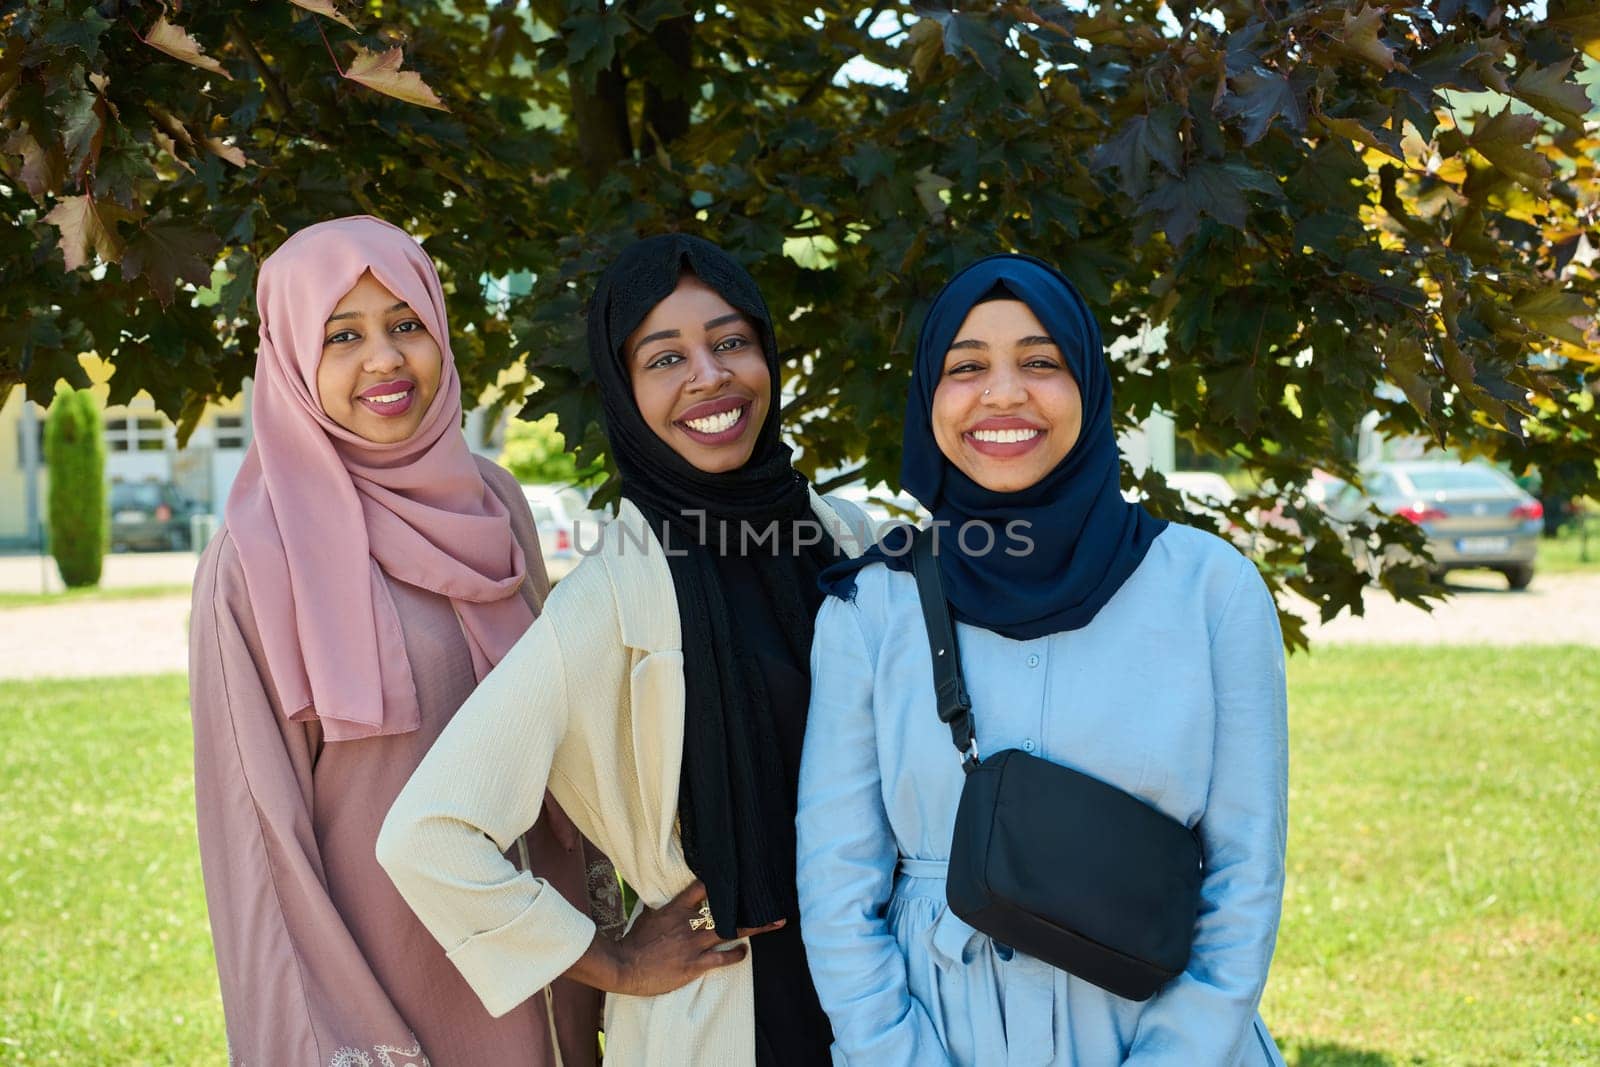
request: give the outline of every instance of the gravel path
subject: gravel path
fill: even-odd
[[[1458,571],[1447,579],[1454,596],[1429,612],[1393,601],[1386,593],[1369,589],[1364,596],[1365,616],[1342,615],[1324,626],[1311,625],[1308,632],[1313,647],[1319,643],[1489,644],[1565,644],[1600,645],[1600,572],[1539,576],[1525,592],[1510,592],[1499,575]],[[1314,621],[1316,613],[1303,603],[1296,613]]]
[[[171,585],[187,585],[192,581],[199,557],[193,552],[129,552],[107,554],[104,559],[100,588],[149,587]],[[30,594],[59,592],[63,588],[54,560],[34,555],[0,555],[0,592]]]
[[[0,609],[0,679],[160,674],[187,671],[187,626],[190,604],[187,594],[147,599],[112,600]]]
[[[1600,573],[1537,577],[1532,588],[1519,594],[1504,590],[1503,581],[1494,575],[1452,577],[1453,598],[1430,613],[1393,603],[1381,592],[1368,591],[1364,618],[1343,617],[1310,631],[1312,643],[1523,644],[1573,643],[1600,646]],[[0,680],[186,672],[189,601],[186,595],[0,609]]]

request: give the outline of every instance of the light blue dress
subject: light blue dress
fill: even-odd
[[[818,993],[835,1029],[834,1062],[868,1067],[1049,1064],[1079,1067],[1252,1067],[1283,1062],[1257,1014],[1277,933],[1283,887],[1287,805],[1287,730],[1283,652],[1273,601],[1253,565],[1218,537],[1175,524],[1160,533],[1144,561],[1088,627],[1023,642],[959,624],[958,641],[982,753],[1013,747],[1083,770],[1142,798],[1200,833],[1207,867],[1188,969],[1146,1003],[1130,1002],[992,941],[947,911],[944,874],[963,777],[948,729],[936,716],[929,652],[913,577],[878,564],[862,569],[853,603],[829,597],[817,619],[812,657],[813,686],[799,788],[798,884],[804,942]]]

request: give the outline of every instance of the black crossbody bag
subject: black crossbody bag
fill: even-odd
[[[1091,776],[1011,748],[979,757],[951,616],[928,531],[917,532],[912,561],[930,644],[939,717],[949,726],[966,774],[948,863],[947,896],[950,909],[971,926],[998,941],[1125,998],[1142,1002],[1187,966],[1198,911],[1203,855],[1195,832],[1134,796]]]

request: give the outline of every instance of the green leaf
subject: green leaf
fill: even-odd
[[[1232,421],[1246,437],[1253,435],[1260,423],[1261,404],[1259,395],[1260,383],[1259,371],[1253,362],[1215,368],[1205,376],[1208,405],[1214,412]]]
[[[1427,362],[1420,339],[1411,331],[1392,327],[1385,335],[1383,343],[1383,362],[1389,379],[1401,388],[1407,398],[1425,420],[1431,419],[1433,388],[1426,375]]]
[[[1545,24],[1547,28],[1571,36],[1578,47],[1591,58],[1600,60],[1600,7],[1592,0],[1552,0],[1547,5]]]
[[[1335,135],[1384,152],[1399,162],[1404,162],[1400,131],[1392,126],[1369,125],[1355,118],[1319,115],[1319,119]]]
[[[1305,111],[1289,79],[1261,65],[1255,65],[1228,78],[1233,91],[1223,97],[1218,109],[1222,117],[1242,119],[1242,131],[1246,145],[1256,144],[1266,133],[1274,120],[1281,114],[1294,130],[1303,130],[1305,125]]]
[[[61,347],[64,337],[54,314],[47,310],[30,308],[21,315],[0,319],[0,371],[28,374],[39,350],[48,353]],[[9,397],[10,387],[6,385],[6,392]]]
[[[1538,194],[1542,194],[1548,186],[1551,170],[1549,160],[1528,145],[1541,129],[1537,116],[1515,113],[1508,103],[1501,112],[1475,126],[1468,140],[1469,144],[1509,177]]]
[[[95,93],[79,92],[71,95],[61,114],[63,142],[69,168],[73,174],[81,174],[85,169],[93,166],[98,157],[104,136],[104,105]]]
[[[1386,72],[1396,70],[1395,51],[1379,38],[1383,28],[1384,9],[1364,6],[1354,13],[1345,11],[1339,31],[1335,38],[1337,44],[1344,51],[1370,65]]]
[[[1347,141],[1335,139],[1325,142],[1306,155],[1285,183],[1284,190],[1289,200],[1306,210],[1317,209],[1336,210],[1359,225],[1359,218],[1353,217],[1355,211],[1367,198],[1366,181],[1369,171],[1360,156]]]
[[[965,54],[975,60],[983,71],[995,79],[1001,76],[1001,58],[1006,48],[997,29],[998,19],[993,15],[977,15],[925,7],[920,4],[913,4],[920,15],[936,21],[942,28],[945,53],[959,59]]]
[[[1447,38],[1441,40],[1411,63],[1411,75],[1429,89],[1448,87],[1469,91],[1484,91],[1484,79],[1481,72],[1470,68],[1485,56],[1477,41]]]
[[[857,187],[863,189],[881,179],[892,176],[895,171],[895,158],[875,144],[866,141],[858,146],[853,153],[842,161],[843,169],[856,179]]]
[[[130,209],[144,200],[144,183],[156,177],[147,148],[118,132],[114,124],[105,130],[107,137],[97,161],[93,175],[94,194],[99,200],[112,201]]]
[[[1363,233],[1362,227],[1346,213],[1329,211],[1306,216],[1297,223],[1294,231],[1296,245],[1307,247],[1332,259],[1341,259],[1344,244],[1348,241],[1359,239]]]
[[[81,5],[81,10],[71,15],[54,6],[47,8],[40,18],[40,42],[55,48],[78,50],[88,61],[95,62],[101,59],[100,39],[112,23],[93,5]]]
[[[1181,107],[1167,102],[1148,114],[1135,115],[1124,124],[1117,134],[1098,148],[1090,163],[1095,171],[1116,170],[1118,177],[1118,186],[1127,196],[1138,198],[1150,188],[1150,165],[1152,161],[1160,164],[1169,174],[1179,175],[1182,168],[1178,131],[1183,115]]]
[[[618,39],[627,34],[627,24],[620,5],[602,5],[600,10],[584,11],[569,18],[561,24],[565,34],[567,68],[585,90],[593,90],[600,73],[610,67],[615,57]]]
[[[1430,91],[1424,95],[1402,92],[1395,94],[1395,103],[1391,128],[1400,129],[1403,123],[1409,123],[1424,142],[1432,141],[1440,123],[1435,107],[1436,95]]]
[[[1577,57],[1569,57],[1565,62],[1530,69],[1511,84],[1511,91],[1514,96],[1580,133],[1584,130],[1586,115],[1592,110],[1593,106],[1583,86],[1568,78]]]
[[[1140,204],[1140,212],[1157,214],[1170,243],[1178,247],[1193,233],[1201,216],[1207,216],[1236,229],[1245,229],[1250,203],[1245,193],[1251,191],[1278,196],[1282,195],[1273,179],[1240,163],[1221,163],[1203,162],[1192,166],[1180,177],[1165,178]]]
[[[1578,292],[1565,290],[1559,285],[1550,285],[1518,297],[1512,303],[1512,309],[1524,324],[1540,333],[1582,346],[1588,343],[1583,330],[1577,323],[1583,321],[1592,321],[1594,309],[1586,298]]]

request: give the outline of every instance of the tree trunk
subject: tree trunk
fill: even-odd
[[[608,69],[598,75],[592,90],[584,88],[577,79],[568,71],[573,121],[576,128],[581,167],[589,186],[594,187],[621,162],[633,159],[633,146],[628,114],[626,94],[627,84],[619,53]]]
[[[689,131],[693,104],[699,96],[700,80],[695,73],[693,63],[694,18],[691,14],[661,21],[652,31],[651,41],[666,63],[680,75],[669,87],[648,82],[644,85],[643,122],[640,134],[642,154],[653,154],[659,145],[669,146]]]

